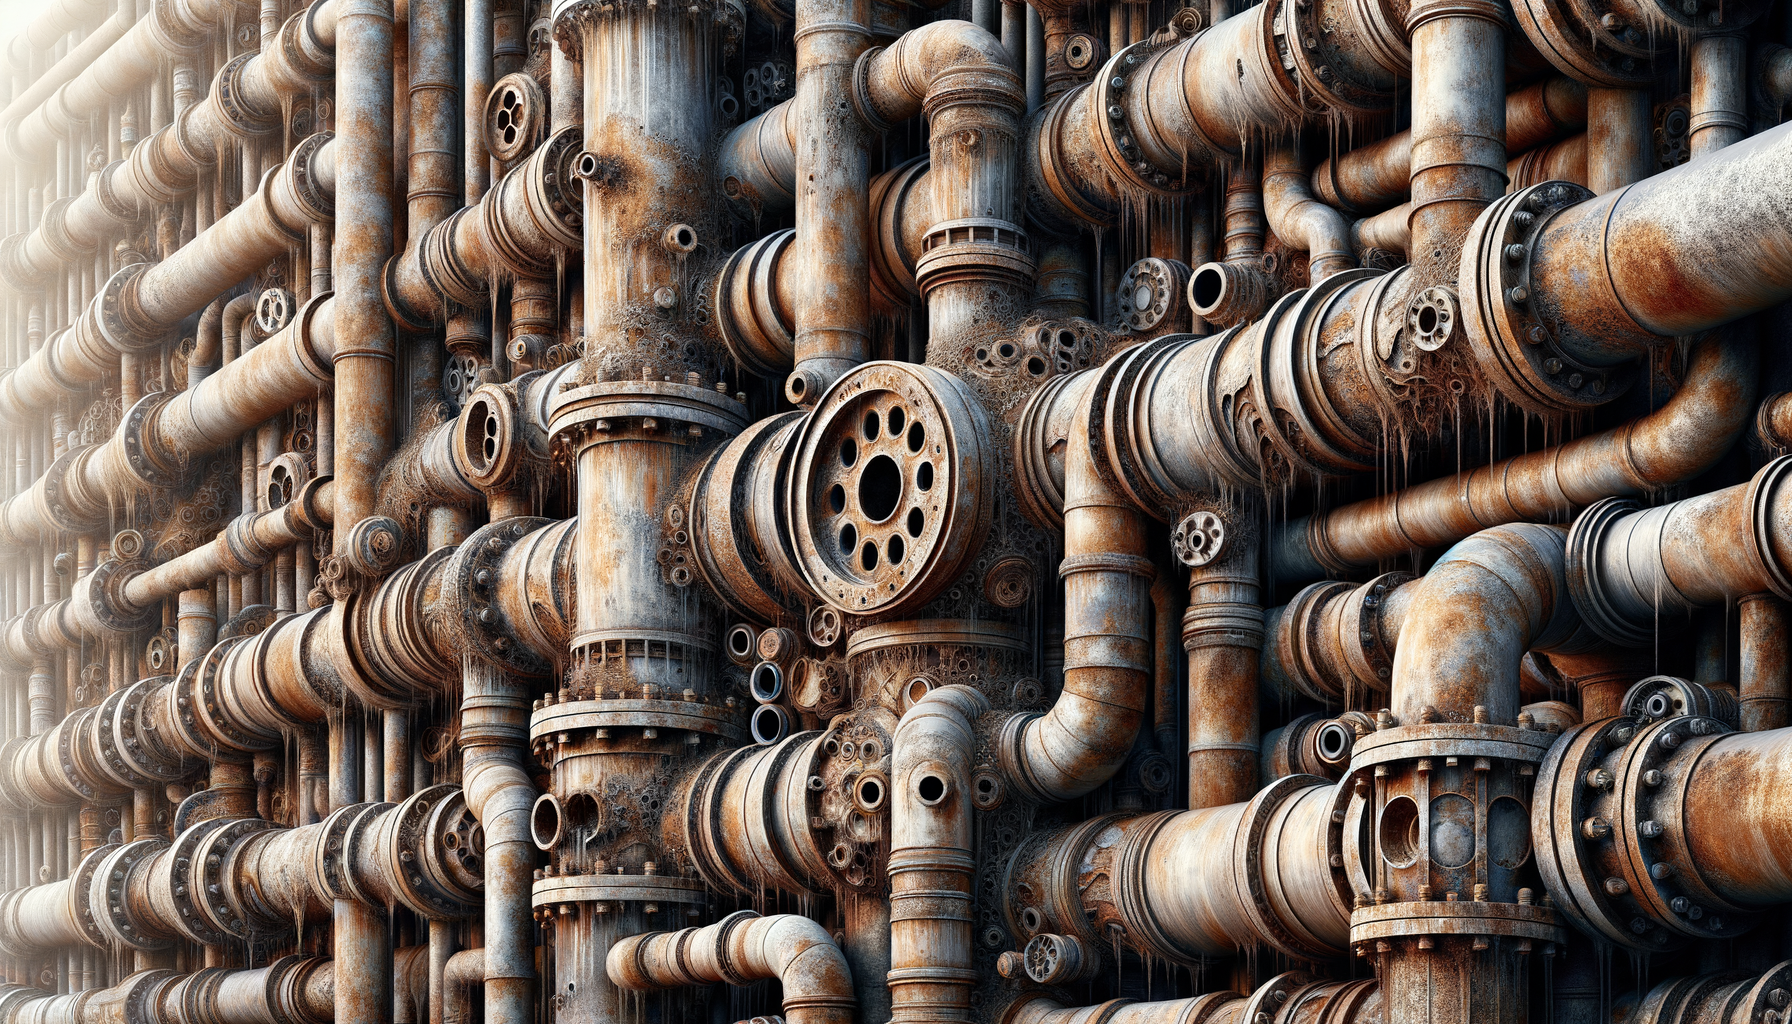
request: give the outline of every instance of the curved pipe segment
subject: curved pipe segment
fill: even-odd
[[[1309,252],[1309,279],[1315,284],[1326,278],[1354,267],[1356,261],[1349,237],[1349,226],[1343,214],[1320,200],[1310,191],[1309,176],[1298,142],[1283,142],[1270,147],[1264,158],[1263,203],[1269,228],[1291,247]]]
[[[752,911],[738,911],[711,926],[633,936],[619,940],[609,950],[606,965],[610,981],[621,989],[639,991],[724,983],[739,987],[762,979],[781,982],[785,1024],[852,1024],[857,1004],[848,960],[822,925],[796,914],[761,916]]]

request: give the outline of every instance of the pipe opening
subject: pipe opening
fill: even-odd
[[[564,823],[564,816],[558,799],[551,793],[544,793],[536,801],[531,813],[531,836],[536,846],[543,851],[550,851],[559,840]],[[451,838],[455,838],[454,832],[444,835],[444,845]]]
[[[756,666],[749,680],[750,693],[754,700],[761,704],[767,704],[779,700],[783,691],[783,674],[780,668],[774,663],[767,661]]]
[[[1402,868],[1410,866],[1417,861],[1421,847],[1420,823],[1417,804],[1408,796],[1399,796],[1388,803],[1382,812],[1379,843],[1383,858],[1391,867]]]
[[[916,784],[916,793],[918,798],[924,805],[935,806],[941,803],[948,794],[949,788],[947,781],[941,776],[931,772],[921,775]]]
[[[854,791],[855,801],[859,809],[867,813],[873,813],[881,809],[884,803],[886,793],[884,779],[880,773],[868,773],[860,777]]]
[[[755,743],[761,745],[767,745],[778,742],[785,738],[789,730],[789,714],[778,704],[762,704],[753,712],[750,722],[750,733]]]
[[[1337,765],[1348,761],[1354,744],[1354,735],[1350,729],[1342,724],[1334,721],[1325,723],[1320,729],[1316,738],[1316,747],[1320,759],[1329,765]]]
[[[725,643],[730,658],[738,664],[744,664],[752,659],[757,645],[757,632],[749,625],[743,623],[733,626],[728,632]]]
[[[1210,309],[1219,301],[1224,292],[1224,277],[1217,267],[1209,265],[1200,269],[1195,275],[1191,291],[1193,303],[1197,310]]]
[[[884,522],[895,512],[900,500],[902,488],[902,472],[895,460],[886,455],[878,455],[869,461],[860,476],[858,487],[858,499],[861,510],[873,522]]]

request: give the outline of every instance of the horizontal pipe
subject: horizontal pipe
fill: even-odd
[[[609,950],[606,965],[611,982],[624,990],[649,990],[726,983],[738,986],[761,980],[780,981],[786,1024],[852,1024],[856,1002],[852,976],[844,955],[823,926],[800,915],[782,914],[763,917],[752,911],[739,911],[708,927],[633,936],[617,941]]]

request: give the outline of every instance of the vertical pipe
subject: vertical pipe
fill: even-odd
[[[1601,195],[1653,174],[1653,111],[1648,90],[1639,89],[1612,89],[1592,87],[1588,89],[1587,110],[1588,188]]]
[[[1025,44],[1028,5],[1020,0],[1001,0],[1000,23],[1000,38],[1013,67],[1022,74],[1023,81],[1027,79]]]
[[[1028,115],[1039,109],[1044,99],[1046,59],[1044,23],[1039,11],[1030,4],[1026,5],[1026,40],[1025,77]]]
[[[1461,244],[1469,227],[1484,207],[1504,194],[1506,182],[1505,99],[1506,6],[1491,0],[1423,0],[1413,5],[1407,20],[1413,55],[1411,189],[1409,261],[1416,273],[1417,288],[1455,280]]]
[[[383,714],[384,737],[382,742],[384,785],[384,800],[400,803],[411,795],[410,726],[410,712],[404,709],[388,709]]]
[[[393,193],[391,96],[393,76],[392,51],[394,20],[392,0],[338,0],[337,65],[345,71],[337,77],[337,180],[332,275],[336,288],[334,378],[335,404],[335,524],[339,539],[374,511],[377,477],[393,450],[395,359],[394,333],[381,296],[382,272],[392,253]]]
[[[870,30],[855,20],[859,7],[848,0],[805,0],[797,5],[795,33],[797,48],[795,107],[798,139],[807,140],[796,148],[796,180],[801,183],[796,204],[796,250],[807,263],[794,298],[795,367],[786,384],[786,397],[798,405],[812,404],[835,379],[870,357],[869,241],[871,228],[868,199],[870,138],[856,112],[837,98],[853,95],[855,61],[871,44]]]
[[[1764,731],[1792,726],[1792,675],[1788,665],[1788,604],[1772,594],[1756,594],[1739,599],[1741,728],[1745,731]]]
[[[486,99],[492,89],[493,0],[467,0],[465,9],[463,58],[464,64],[464,185],[466,206],[476,205],[490,186],[490,159],[484,142],[482,117]]]
[[[1188,660],[1188,805],[1192,810],[1249,800],[1257,788],[1260,716],[1257,699],[1260,649],[1265,638],[1257,572],[1260,550],[1258,525],[1250,512],[1236,509],[1224,513],[1196,512],[1186,518],[1178,533],[1206,535],[1189,578],[1189,604],[1183,616],[1182,637]]]
[[[1713,31],[1696,34],[1690,50],[1691,75],[1689,137],[1690,159],[1695,160],[1742,140],[1748,133],[1746,68],[1747,60],[1747,39],[1742,33],[1733,31]]]

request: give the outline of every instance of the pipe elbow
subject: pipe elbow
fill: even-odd
[[[485,830],[487,846],[503,843],[532,842],[529,827],[530,814],[538,794],[528,774],[520,765],[508,760],[474,759],[465,765],[463,786],[468,805]]]
[[[853,1007],[856,1003],[850,968],[843,952],[826,929],[814,920],[795,914],[780,914],[751,920],[746,927],[738,930],[738,963],[746,964],[748,970],[779,979],[783,989],[784,1005]]]
[[[887,49],[869,54],[861,103],[868,105],[879,120],[895,124],[919,114],[927,95],[946,84],[977,88],[980,103],[1003,105],[1019,111],[1025,104],[1025,90],[1000,39],[985,29],[967,21],[948,20],[931,23],[906,33]]]
[[[1271,229],[1287,243],[1308,251],[1310,258],[1310,279],[1313,284],[1354,266],[1348,222],[1341,212],[1319,201],[1312,193],[1309,175],[1303,171],[1298,152],[1289,147],[1282,147],[1272,152],[1266,161],[1263,188],[1265,214]]]

